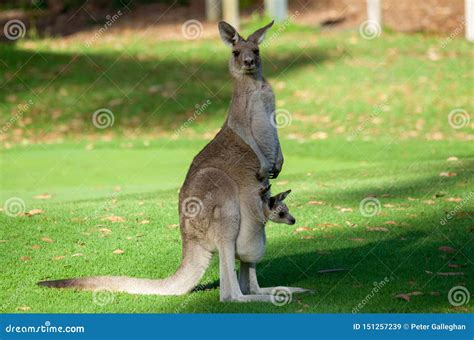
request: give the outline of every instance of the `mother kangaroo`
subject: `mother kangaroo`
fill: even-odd
[[[219,32],[223,42],[233,49],[229,64],[230,72],[234,80],[234,92],[226,121],[216,136],[193,160],[179,195],[179,206],[180,224],[183,247],[183,257],[181,265],[175,274],[167,278],[159,280],[104,276],[40,282],[40,285],[59,288],[70,287],[92,290],[108,290],[140,294],[177,295],[188,293],[196,286],[209,265],[212,254],[217,251],[219,255],[220,281],[220,301],[272,301],[273,288],[259,288],[256,276],[256,264],[263,257],[265,248],[265,220],[260,192],[262,188],[268,186],[268,179],[277,177],[282,168],[283,158],[274,121],[275,101],[271,86],[263,79],[259,45],[273,22],[258,30],[245,39],[229,24],[220,21]],[[235,258],[241,261],[239,279],[235,271]],[[280,287],[291,292],[304,292],[302,288]]]

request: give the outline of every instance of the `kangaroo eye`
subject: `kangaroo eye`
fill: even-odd
[[[231,53],[233,53],[234,57],[238,57],[240,55],[240,51],[235,50]]]
[[[280,218],[282,218],[286,215],[285,214],[284,212],[279,212],[279,214],[278,214]]]
[[[252,51],[254,52],[253,53],[258,56],[259,55],[259,51],[260,50],[256,49]]]

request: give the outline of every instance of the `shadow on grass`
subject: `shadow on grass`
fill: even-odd
[[[13,94],[22,102],[33,101],[41,101],[43,105],[34,107],[35,123],[32,128],[51,121],[51,112],[60,112],[57,122],[70,123],[72,119],[90,122],[90,114],[100,108],[110,108],[115,114],[115,126],[149,126],[174,127],[180,125],[185,116],[190,116],[196,109],[196,105],[201,105],[210,99],[211,104],[206,111],[206,120],[225,115],[231,98],[232,82],[227,66],[228,50],[221,56],[207,49],[197,50],[198,57],[175,51],[171,47],[169,53],[165,49],[153,57],[129,54],[125,51],[116,53],[105,54],[55,53],[20,49],[10,46],[0,45],[0,63],[5,71],[0,84],[0,90]],[[306,48],[303,55],[299,49],[285,55],[271,54],[264,56],[266,74],[276,77],[281,73],[285,74],[306,65],[322,63],[329,59],[339,57],[316,48]]]

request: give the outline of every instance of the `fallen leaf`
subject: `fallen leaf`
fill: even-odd
[[[416,198],[408,197],[407,199],[410,201],[415,201],[419,199]]]
[[[32,216],[42,214],[44,211],[40,209],[33,209],[25,213],[25,216],[30,216],[28,217]]]
[[[31,246],[32,249],[37,250],[41,248],[41,246],[36,244],[35,244]]]
[[[20,306],[16,308],[18,311],[27,311],[31,310],[31,307],[27,306]]]
[[[396,206],[392,204],[387,203],[389,204],[386,204],[382,205],[386,208],[393,208]]]
[[[314,239],[314,236],[308,235],[304,235],[306,236],[302,236],[301,239]]]
[[[70,256],[74,257],[79,257],[85,255],[82,253],[77,253]]]
[[[435,201],[431,200],[425,200],[422,202],[428,205],[434,205],[435,203]]]
[[[22,256],[21,255],[20,260],[25,262],[31,260],[31,258],[27,256]]]
[[[363,242],[367,239],[361,238],[350,238],[350,240],[358,242]]]
[[[330,223],[321,223],[316,225],[319,227],[335,227],[339,226],[338,224]]]
[[[452,157],[448,157],[447,160],[449,162],[459,161],[458,160],[458,158],[454,156],[450,156]]]
[[[306,226],[301,226],[303,227],[299,227],[294,230],[294,233],[297,233],[307,231],[311,231],[314,229]]]
[[[411,298],[410,295],[406,294],[399,294],[394,297],[396,298],[402,299],[408,302],[412,299]]]
[[[449,263],[448,266],[450,268],[462,268],[466,266],[466,265],[461,264]]]
[[[47,237],[43,237],[42,236],[41,241],[49,243],[53,243],[54,241],[51,239]]]
[[[65,258],[65,256],[54,256],[52,259],[56,261],[61,260]]]
[[[464,200],[461,198],[449,197],[451,198],[447,198],[443,201],[450,202],[460,202]]]
[[[171,224],[166,227],[170,228],[175,228],[179,227],[179,224]]]
[[[387,221],[385,222],[384,223],[384,224],[389,225],[397,225],[399,224],[395,221]]]
[[[100,228],[99,231],[100,232],[104,234],[107,234],[112,232],[110,229],[106,228]]]
[[[114,223],[117,222],[124,222],[125,220],[124,218],[117,216],[112,216],[114,215],[102,218],[102,220],[106,220]]]
[[[50,194],[44,193],[46,194],[41,194],[33,196],[34,199],[39,199],[43,200],[50,199],[52,196]]]
[[[357,227],[357,224],[353,223],[349,221],[345,221],[345,224],[350,227],[352,228]]]
[[[318,273],[327,273],[338,272],[347,271],[347,269],[341,268],[335,268],[333,269],[329,269],[319,270]]]
[[[369,231],[377,231],[388,232],[389,230],[388,228],[382,227],[367,227],[366,229]]]
[[[113,254],[123,254],[125,251],[121,249],[117,249],[113,251]]]
[[[441,246],[437,249],[440,251],[448,253],[455,253],[456,251],[457,250],[453,248],[448,246]]]
[[[440,294],[440,293],[436,291],[433,291],[429,293],[431,294],[429,295],[434,296],[439,296]]]
[[[148,220],[143,220],[138,223],[140,224],[148,224],[151,222]]]
[[[351,208],[341,208],[340,211],[343,212],[351,212],[354,210]]]
[[[457,176],[457,173],[453,172],[442,172],[438,175],[441,177],[453,177]]]
[[[285,180],[280,181],[276,182],[277,185],[281,185],[281,186],[285,185],[289,183],[289,181]]]
[[[412,296],[416,296],[423,295],[423,292],[419,291],[416,291],[409,293],[406,295]]]
[[[309,201],[308,204],[313,205],[322,205],[325,203],[322,201]]]
[[[437,273],[436,274],[436,275],[443,276],[460,276],[464,275],[464,272],[439,272]]]

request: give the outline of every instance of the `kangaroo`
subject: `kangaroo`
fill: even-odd
[[[256,301],[273,302],[273,288],[260,288],[256,277],[256,265],[263,257],[266,243],[264,205],[260,191],[262,186],[267,188],[270,175],[276,177],[280,171],[283,160],[277,134],[272,129],[270,109],[274,106],[273,94],[261,76],[261,63],[258,54],[258,44],[263,40],[263,36],[272,23],[256,31],[245,41],[228,23],[220,22],[219,29],[223,40],[232,44],[234,53],[229,66],[236,83],[232,101],[226,121],[213,140],[206,145],[193,160],[179,194],[179,212],[183,254],[181,266],[172,276],[159,280],[104,276],[39,282],[43,286],[62,288],[67,287],[91,290],[108,290],[138,294],[179,295],[190,292],[198,283],[209,265],[213,253],[219,252],[220,300],[241,302]],[[238,279],[235,269],[235,259],[239,259],[241,263]],[[304,292],[306,289],[287,287],[290,292]],[[259,95],[252,97],[252,91],[257,91]],[[269,137],[267,142],[262,136]]]
[[[296,222],[295,218],[289,213],[289,207],[282,201],[287,197],[291,190],[286,191],[278,194],[272,197],[270,193],[271,184],[265,188],[262,188],[260,194],[262,198],[263,204],[263,212],[266,219],[276,223],[282,223],[292,225],[294,225]]]

